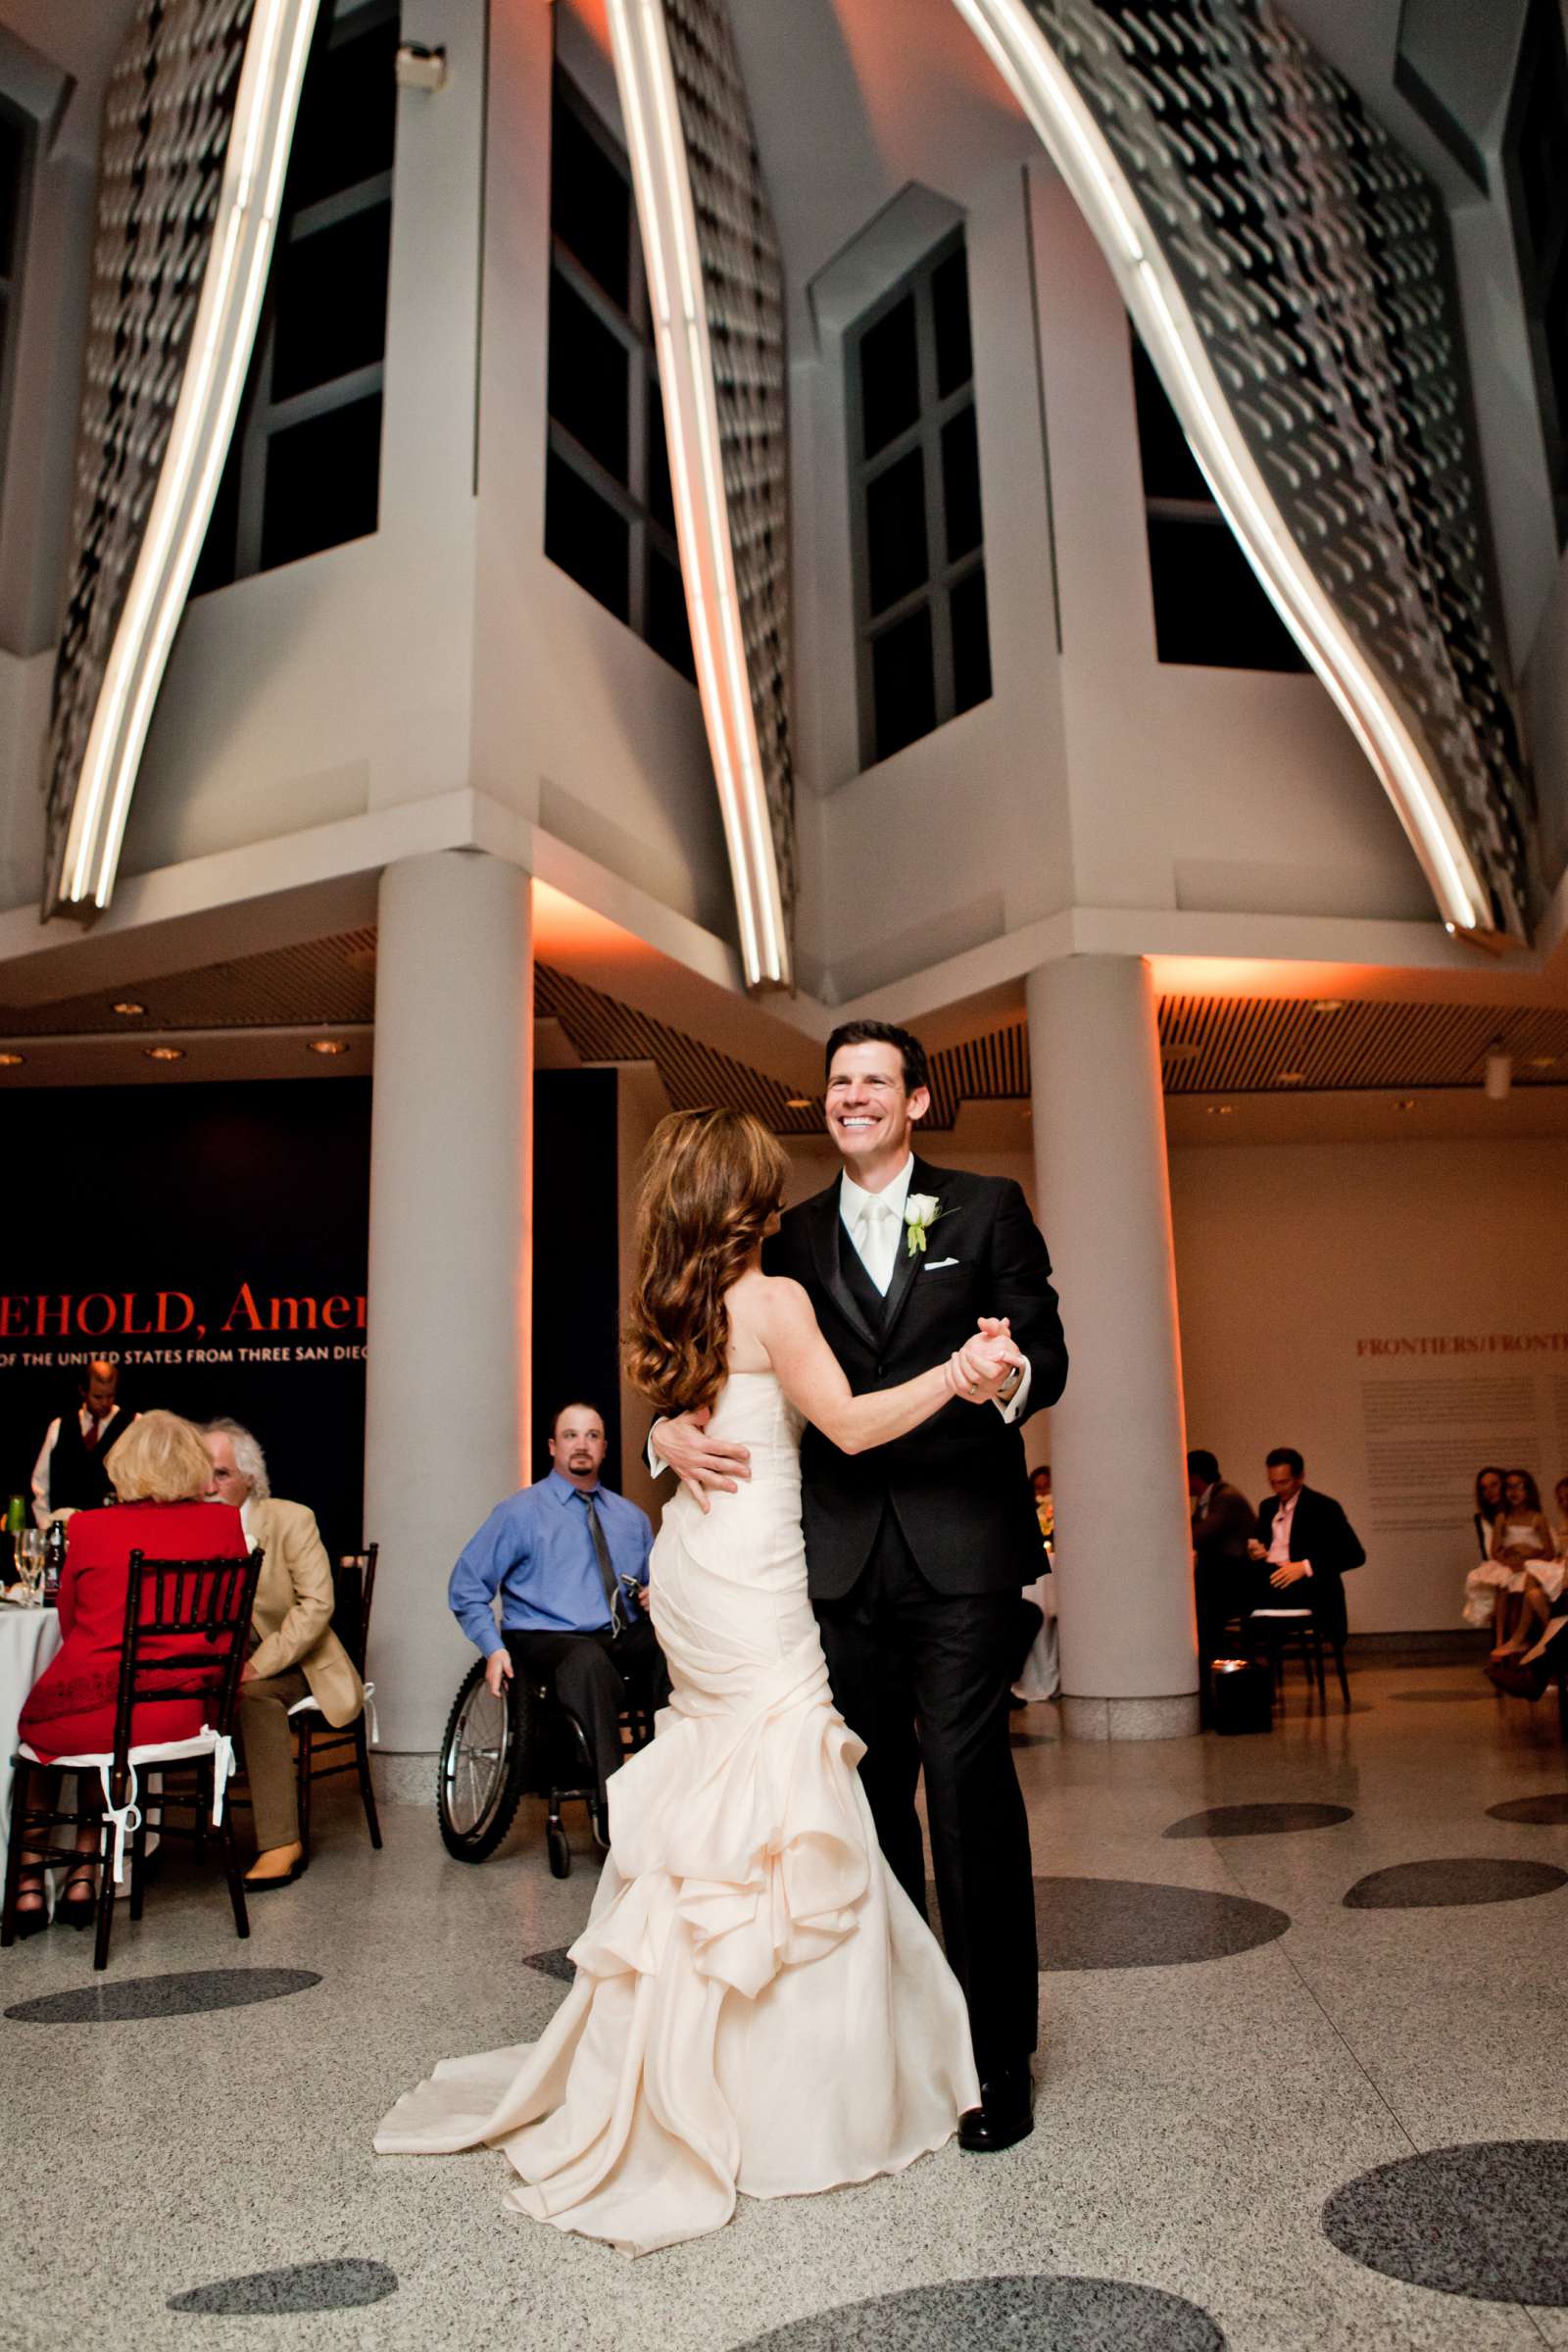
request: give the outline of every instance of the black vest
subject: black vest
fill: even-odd
[[[58,1434],[50,1456],[48,1488],[51,1510],[96,1508],[116,1498],[104,1465],[109,1451],[133,1417],[123,1408],[117,1408],[100,1433],[97,1446],[90,1453],[82,1438],[78,1410],[74,1408],[61,1415]]]

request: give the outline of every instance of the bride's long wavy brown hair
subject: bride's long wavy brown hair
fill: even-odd
[[[758,1118],[743,1109],[700,1108],[671,1113],[662,1120],[649,1144],[637,1212],[638,1276],[622,1349],[627,1378],[662,1413],[711,1406],[724,1380],[730,1329],[725,1296],[758,1247],[780,1203],[789,1164],[781,1146]]]

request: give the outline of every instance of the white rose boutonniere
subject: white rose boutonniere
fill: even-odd
[[[904,1214],[906,1233],[907,1253],[912,1257],[926,1250],[929,1228],[944,1214],[937,1196],[910,1194],[907,1198]]]

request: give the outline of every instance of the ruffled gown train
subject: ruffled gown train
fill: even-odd
[[[835,1710],[807,1586],[800,1512],[799,1423],[770,1373],[731,1375],[710,1428],[751,1447],[752,1480],[705,1513],[682,1492],[666,1506],[651,1568],[652,1616],[672,1675],[672,1699],[650,1745],[615,1773],[610,1788],[612,1845],[585,1930],[571,1948],[575,1984],[539,2042],[440,2064],[431,2079],[400,2099],[374,2137],[380,2153],[449,2153],[486,2143],[502,2146],[520,2179],[506,2202],[537,2218],[640,2254],[721,2228],[740,2193],[763,2198],[803,2194],[895,2171],[942,2145],[978,2096],[963,1997],[937,1944],[883,1861],[857,1768],[862,1747]]]

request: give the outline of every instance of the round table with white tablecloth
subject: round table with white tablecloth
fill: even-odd
[[[12,1759],[16,1749],[20,1714],[27,1693],[61,1646],[59,1616],[55,1609],[0,1603],[0,1872],[4,1871],[9,1827],[12,1780]]]

